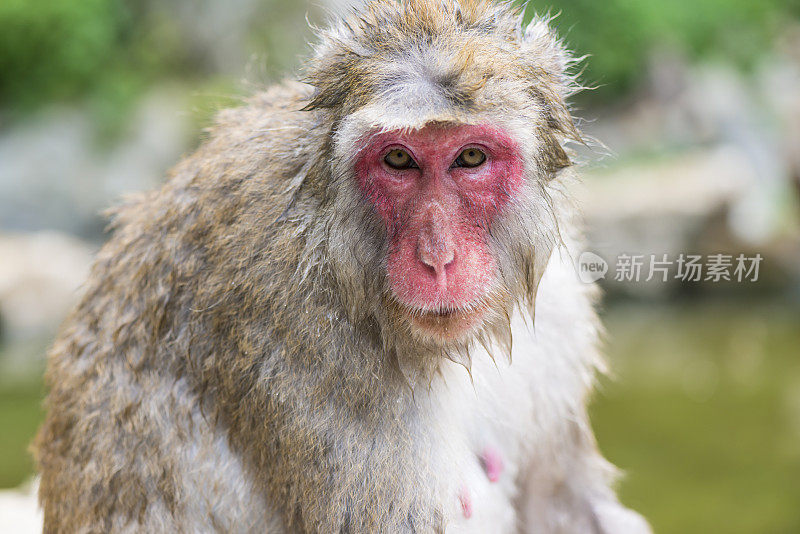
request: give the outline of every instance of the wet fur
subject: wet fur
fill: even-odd
[[[599,325],[592,309],[594,290],[575,281],[567,258],[581,241],[566,186],[571,170],[564,142],[579,137],[564,99],[577,88],[568,71],[571,59],[540,18],[522,30],[520,13],[506,3],[423,1],[375,3],[323,32],[302,84],[287,82],[252,97],[244,107],[222,112],[203,145],[174,169],[162,189],[131,199],[112,213],[113,234],[98,256],[80,302],[63,326],[49,356],[47,418],[36,440],[46,532],[111,531],[428,532],[444,530],[566,532],[647,532],[645,524],[618,505],[608,486],[612,471],[596,451],[583,406],[600,361],[595,346]],[[386,238],[379,220],[356,190],[352,173],[353,159],[366,136],[389,129],[418,127],[431,121],[498,124],[525,146],[526,184],[510,210],[488,231],[498,262],[497,286],[490,296],[493,315],[475,339],[449,347],[413,337],[393,310],[385,276]],[[479,447],[498,441],[509,465],[503,482],[491,487],[480,478]],[[455,494],[464,482],[483,495],[473,519],[461,518]],[[627,530],[612,525],[615,513],[635,525]]]

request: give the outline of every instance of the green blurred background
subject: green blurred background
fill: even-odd
[[[585,169],[584,203],[591,249],[612,263],[612,272],[603,280],[606,345],[614,378],[603,378],[591,412],[601,448],[626,474],[620,483],[621,499],[646,515],[658,533],[800,533],[800,243],[798,223],[800,184],[800,0],[605,0],[530,2],[525,11],[557,14],[552,23],[577,55],[588,55],[581,79],[594,88],[577,95],[573,105],[586,133],[600,141],[575,152]],[[295,76],[312,36],[305,19],[318,24],[353,2],[334,0],[310,3],[281,0],[140,0],[3,0],[0,11],[0,488],[14,488],[34,475],[27,447],[41,418],[43,356],[104,234],[100,210],[128,192],[158,185],[170,165],[197,144],[215,111],[285,75]],[[669,282],[618,282],[613,279],[613,260],[621,254],[761,254],[764,258],[758,282],[716,284]]]

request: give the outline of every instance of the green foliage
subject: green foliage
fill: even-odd
[[[88,89],[103,68],[109,64],[117,47],[122,16],[119,6],[106,0],[5,0],[0,3],[0,99],[3,103],[30,106],[44,99],[58,99],[72,97]]]
[[[176,3],[164,3],[136,0],[1,0],[0,5],[0,109],[5,117],[14,119],[51,102],[78,101],[87,103],[99,127],[99,140],[107,142],[126,125],[130,107],[151,84],[165,80],[189,82],[195,87],[231,85],[231,81],[222,81],[211,65],[207,50],[198,49],[188,32],[201,32],[204,28],[192,28],[190,22],[176,20],[181,12]],[[254,17],[246,41],[248,47],[264,56],[271,78],[293,67],[309,33],[304,17],[305,8],[287,0],[262,0],[259,16]]]
[[[87,99],[104,133],[119,129],[126,119],[126,110],[152,82],[165,78],[196,81],[209,76],[207,58],[192,48],[186,32],[203,30],[179,26],[173,4],[127,0],[2,0],[0,4],[0,107],[6,116],[18,114],[52,101]],[[654,50],[673,49],[691,58],[712,57],[747,65],[770,48],[775,34],[786,23],[799,20],[800,0],[680,0],[660,1],[622,0],[528,0],[529,16],[535,11],[561,13],[554,22],[570,47],[580,54],[590,54],[583,81],[601,86],[597,91],[584,93],[582,99],[612,101],[631,91],[642,78],[647,58]],[[270,80],[293,67],[305,49],[303,42],[309,34],[302,12],[316,9],[288,0],[263,0],[243,43],[257,54]]]
[[[536,0],[528,3],[526,10],[529,17],[536,11],[558,14],[554,24],[569,46],[580,55],[589,54],[584,78],[585,83],[600,85],[599,91],[587,94],[589,98],[614,99],[630,91],[641,78],[649,55],[660,49],[671,49],[686,55],[689,59],[711,58],[729,61],[745,66],[771,48],[771,42],[778,29],[788,21],[796,21],[800,11],[799,3],[795,0],[680,0],[658,1],[624,0]]]
[[[143,3],[117,0],[4,0],[0,4],[0,105],[7,116],[19,117],[45,103],[75,100],[87,100],[100,128],[100,137],[114,133],[124,125],[127,111],[142,91],[156,79],[186,73],[185,52],[175,38],[174,23],[152,15]]]

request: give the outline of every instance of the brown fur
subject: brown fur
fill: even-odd
[[[173,170],[163,188],[131,200],[113,212],[113,235],[100,252],[80,303],[67,320],[49,356],[47,418],[36,441],[46,532],[106,532],[132,526],[141,531],[182,531],[199,509],[218,530],[263,530],[267,525],[299,532],[426,532],[443,530],[443,512],[432,487],[425,419],[409,388],[422,378],[429,382],[442,356],[454,357],[449,350],[420,346],[394,323],[385,308],[384,235],[372,213],[348,184],[345,124],[371,105],[386,105],[387,114],[422,97],[403,86],[419,84],[440,96],[412,109],[412,119],[468,122],[479,116],[504,117],[539,141],[528,153],[529,195],[539,203],[513,212],[493,234],[509,303],[532,300],[551,248],[560,241],[557,200],[548,185],[569,162],[562,141],[579,137],[564,100],[576,87],[566,70],[571,60],[550,33],[525,38],[520,31],[520,13],[506,4],[420,0],[399,3],[379,1],[325,33],[307,70],[306,85],[288,82],[252,97],[244,107],[222,112],[207,141]],[[184,458],[202,457],[211,446],[196,435],[223,435],[273,514],[231,524],[211,500],[202,506],[186,487]],[[496,322],[482,336],[499,336],[510,311],[499,305]]]

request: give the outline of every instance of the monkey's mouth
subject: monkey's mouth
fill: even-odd
[[[476,326],[481,323],[486,311],[485,306],[472,309],[456,308],[444,308],[432,310],[417,310],[401,306],[413,330],[425,337],[431,337],[442,342],[456,341],[463,338],[473,331]]]
[[[446,318],[451,317],[460,312],[457,310],[445,309],[443,310],[439,310],[433,311],[423,312],[423,315],[427,315],[434,318]]]

